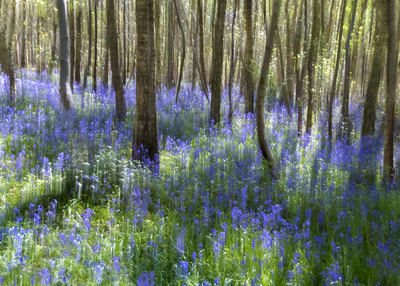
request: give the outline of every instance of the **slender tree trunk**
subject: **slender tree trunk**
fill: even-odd
[[[387,4],[387,12],[388,40],[387,71],[387,79],[386,106],[385,126],[384,149],[383,155],[384,177],[387,178],[393,179],[394,173],[394,130],[395,108],[395,101],[397,85],[397,61],[398,53],[396,23],[396,0],[389,0]]]
[[[197,62],[195,59],[197,51],[197,46],[198,40],[197,42],[198,34],[198,26],[197,21],[194,14],[193,10],[194,10],[196,0],[192,0],[191,7],[190,5],[191,17],[191,30],[194,31],[195,35],[193,38],[193,44],[192,42],[193,47],[192,66],[192,91],[193,91],[196,85],[196,69],[198,69]]]
[[[119,66],[118,55],[118,39],[117,30],[114,12],[114,0],[107,0],[107,8],[106,6],[107,14],[107,27],[109,43],[111,63],[112,76],[112,80],[115,92],[116,102],[116,114],[119,120],[124,120],[126,116],[127,107],[126,106],[126,102],[124,94],[124,90],[122,84]],[[137,12],[140,11],[137,7]]]
[[[89,39],[88,44],[88,58],[86,66],[85,65],[83,84],[83,88],[86,88],[87,86],[87,79],[91,65],[92,53],[92,14],[91,1],[93,0],[88,0],[88,25],[88,35]],[[107,8],[107,14],[109,13]],[[113,13],[114,15],[114,11],[113,9]]]
[[[319,31],[320,33],[319,20],[319,9],[320,5],[319,0],[314,0],[313,6],[313,21],[311,41],[310,46],[310,50],[308,64],[308,75],[309,79],[308,86],[308,96],[309,94],[307,111],[306,132],[311,133],[312,124],[313,106],[315,82],[314,78],[315,74],[315,66],[317,61],[318,55]]]
[[[81,82],[81,77],[80,73],[81,67],[81,60],[82,40],[82,7],[79,5],[77,5],[77,15],[76,22],[77,20],[76,43],[76,51],[75,72],[75,81],[76,81],[79,86]]]
[[[70,73],[70,68],[69,57],[70,53],[69,49],[70,47],[67,24],[66,4],[65,0],[57,0],[57,4],[59,24],[60,50],[60,90],[61,100],[63,107],[67,110],[73,108],[74,104],[70,87],[70,83],[69,79]]]
[[[137,70],[136,103],[136,109],[132,153],[132,158],[140,161],[146,164],[149,160],[158,166],[158,155],[159,151],[158,142],[157,117],[156,104],[156,68],[154,22],[154,0],[136,0],[137,50]]]
[[[21,59],[20,64],[21,62],[21,68],[26,68],[26,23],[27,19],[26,18],[26,9],[27,3],[26,5],[26,0],[24,0],[22,3],[22,10],[23,8],[22,17],[23,24],[22,27],[22,34],[21,39],[22,37],[21,50]]]
[[[40,37],[41,33],[40,29],[40,25],[41,15],[40,17],[41,12],[40,7],[42,5],[38,4],[37,9],[37,14],[36,29],[37,29],[36,34],[36,49],[37,51],[38,61],[36,61],[36,73],[39,75],[41,72],[41,52]]]
[[[31,23],[29,31],[30,31],[29,37],[30,39],[29,44],[30,42],[30,63],[31,65],[35,65],[34,48],[34,43],[33,30],[34,8],[34,4],[32,3],[30,11],[30,23]]]
[[[254,47],[253,30],[252,15],[253,13],[252,0],[244,0],[245,27],[246,31],[246,43],[244,59],[244,68],[243,73],[244,71],[245,89],[245,114],[250,113],[254,113],[254,85],[252,71],[252,65],[254,64],[253,57]]]
[[[385,4],[380,1],[376,1],[376,24],[373,41],[374,50],[372,58],[372,63],[370,76],[366,92],[362,128],[362,136],[370,136],[374,135],[376,115],[376,108],[379,88],[383,72],[385,56],[385,46],[383,43],[387,43],[387,24],[385,23],[387,20],[387,14]]]
[[[276,37],[278,47],[279,55],[280,69],[281,76],[280,95],[280,103],[284,102],[288,112],[291,117],[290,105],[289,104],[289,100],[286,86],[287,80],[285,77],[285,71],[284,73],[285,67],[283,53],[283,51],[280,36],[279,29],[277,29],[277,39]]]
[[[178,8],[176,1],[177,0],[174,0],[174,4],[178,22],[179,27],[181,31],[182,43],[182,52],[180,69],[178,83],[177,90],[176,88],[175,102],[177,105],[179,93],[180,91],[184,65],[186,53],[186,43],[184,31],[181,21]]]
[[[173,18],[173,14],[174,16],[173,9],[173,4],[171,1],[169,4],[168,11],[169,15],[168,26],[168,61],[167,82],[167,88],[171,88],[175,85],[174,80],[174,39]]]
[[[305,69],[303,64],[301,66],[301,58],[300,51],[301,47],[302,23],[302,19],[301,15],[303,15],[303,3],[301,3],[300,15],[297,19],[296,36],[295,35],[294,48],[295,61],[296,71],[296,101],[298,112],[298,137],[301,137],[302,133],[303,121],[303,78]]]
[[[349,102],[350,80],[350,43],[354,26],[356,11],[357,13],[357,4],[358,0],[354,0],[354,5],[352,11],[352,16],[348,31],[345,48],[346,52],[345,61],[345,73],[344,88],[342,105],[341,112],[341,137],[345,137],[347,142],[349,142],[350,131],[349,112]]]
[[[108,36],[106,35],[105,53],[104,65],[104,69],[102,81],[103,86],[107,87],[108,86],[109,72],[108,74],[109,68],[109,49]]]
[[[220,0],[213,0],[212,8],[211,21],[210,25],[211,39],[211,46],[215,45],[214,44],[215,30],[215,18],[217,3]],[[209,73],[209,80],[210,84],[211,84],[213,72],[213,60],[211,60],[211,63]],[[206,15],[207,15],[207,13],[203,13]]]
[[[333,131],[333,122],[332,124],[333,116],[333,102],[335,97],[336,89],[336,85],[339,67],[340,61],[341,47],[343,31],[343,27],[344,23],[347,0],[343,0],[341,18],[339,28],[338,46],[336,62],[335,67],[332,84],[329,98],[328,113],[328,132],[330,139],[331,140],[332,140],[333,134],[332,129]]]
[[[74,16],[75,18],[74,11],[74,1],[70,1],[70,6],[69,13],[70,11],[69,18],[69,23],[70,27],[69,34],[70,50],[69,48],[70,56],[69,54],[70,74],[69,76],[71,91],[73,91],[74,78],[75,54],[75,42],[74,44],[75,35]],[[60,45],[61,47],[61,42]]]
[[[216,19],[215,31],[215,35],[213,43],[213,57],[212,61],[213,63],[211,83],[211,94],[212,92],[210,115],[210,123],[214,125],[220,123],[220,117],[221,95],[221,85],[223,64],[224,32],[224,24],[225,20],[226,8],[227,0],[218,0],[218,9]]]
[[[13,44],[12,43],[14,33],[15,21],[15,7],[16,5],[15,0],[12,1],[10,24],[8,34],[8,38],[7,38],[4,30],[0,30],[0,61],[1,67],[3,71],[9,78],[9,89],[10,95],[9,93],[10,104],[14,104],[16,100],[16,88],[14,67],[12,51]]]
[[[292,27],[290,11],[289,12],[290,4],[290,0],[287,0],[286,5],[286,32],[287,30],[286,38],[286,83],[287,81],[286,88],[287,96],[289,101],[293,102],[293,48],[292,43],[293,41],[292,36],[293,32]],[[295,5],[295,9],[297,8],[297,4],[298,0],[295,0],[296,4]],[[290,112],[290,104],[288,107],[288,112]]]
[[[202,0],[197,0],[198,17],[199,31],[199,44],[200,52],[199,50],[200,58],[200,63],[201,75],[203,82],[204,87],[205,85],[206,93],[208,93],[208,86],[206,74],[205,61],[204,48],[205,50],[204,43],[204,23],[203,21],[207,18],[203,17],[203,9]]]
[[[53,72],[53,69],[56,64],[56,55],[57,37],[57,28],[56,19],[56,15],[54,12],[53,19],[53,37],[53,41],[51,49],[51,55],[50,70],[50,74],[54,73]]]
[[[229,124],[233,123],[232,122],[233,109],[232,98],[232,89],[233,79],[235,71],[235,66],[234,61],[235,63],[234,56],[235,58],[234,52],[235,42],[235,38],[234,27],[235,23],[238,0],[234,0],[234,8],[231,31],[231,61],[230,65],[229,82],[229,88],[228,86],[229,94],[229,111],[228,116]]]
[[[267,78],[269,71],[269,67],[271,62],[274,37],[277,27],[279,15],[280,5],[280,0],[273,0],[273,11],[271,19],[271,22],[269,26],[269,30],[266,42],[265,51],[264,57],[261,69],[260,78],[257,91],[256,104],[256,116],[257,128],[258,140],[261,151],[263,155],[272,170],[273,178],[278,181],[280,178],[279,170],[276,163],[273,155],[271,151],[267,142],[265,133],[264,110],[264,101]]]
[[[333,24],[334,20],[333,15],[335,14],[334,11],[334,10],[336,6],[336,0],[332,0],[331,5],[330,11],[329,20],[326,33],[327,37],[325,39],[325,47],[327,47],[330,45],[332,29]],[[339,3],[340,5],[340,2]]]
[[[96,92],[97,90],[97,39],[98,35],[97,16],[97,1],[99,0],[94,0],[94,8],[95,20],[94,27],[95,25],[94,33],[95,31],[94,40],[94,55],[93,64],[92,79],[92,83],[93,91]],[[124,31],[124,46],[125,44],[125,29]],[[125,71],[125,58],[124,60],[124,73]],[[124,9],[125,7],[125,1],[124,3]]]

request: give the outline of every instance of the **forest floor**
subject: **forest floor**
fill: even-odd
[[[348,144],[328,138],[325,112],[315,112],[312,134],[297,138],[297,111],[293,108],[291,117],[270,95],[265,114],[267,139],[280,168],[281,178],[278,182],[271,179],[258,147],[255,118],[243,116],[244,103],[235,88],[233,96],[235,111],[232,127],[227,124],[228,95],[224,90],[222,109],[224,121],[218,130],[208,126],[209,105],[199,89],[191,90],[191,85],[184,85],[178,104],[174,104],[174,90],[162,89],[157,96],[158,124],[160,148],[159,169],[149,171],[130,160],[135,110],[135,85],[131,82],[126,89],[128,113],[124,123],[114,121],[115,99],[111,89],[100,87],[96,94],[74,87],[76,109],[68,113],[63,111],[59,101],[57,75],[51,77],[44,74],[37,79],[33,72],[18,72],[18,105],[11,108],[7,103],[7,79],[0,78],[0,285],[400,285],[400,184],[382,183],[382,153],[383,137],[380,133],[366,144],[370,148],[359,150],[362,105],[351,102],[352,138]],[[397,130],[396,137],[395,162],[400,165],[400,138]],[[335,104],[334,129],[338,129],[340,104]],[[382,124],[381,111],[378,115],[377,131]]]

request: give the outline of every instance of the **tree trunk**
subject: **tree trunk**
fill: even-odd
[[[287,0],[286,5],[286,32],[287,30],[286,39],[286,89],[287,97],[289,101],[293,102],[293,50],[292,41],[293,43],[292,36],[293,32],[292,29],[291,16],[289,10],[290,4],[290,0]],[[295,5],[295,10],[297,7],[297,1],[299,0],[295,0],[296,4]],[[290,112],[290,106],[288,106],[288,112]]]
[[[136,103],[136,110],[133,141],[132,148],[132,158],[146,164],[151,163],[147,161],[149,160],[158,166],[158,155],[159,151],[158,142],[156,100],[156,77],[155,72],[156,68],[154,24],[154,0],[136,0],[136,7],[137,41],[137,70]]]
[[[345,73],[344,88],[342,105],[341,112],[341,132],[340,137],[345,137],[347,142],[349,143],[350,130],[349,113],[349,102],[350,80],[350,43],[354,26],[356,11],[357,13],[357,4],[358,0],[354,0],[354,5],[352,11],[352,16],[348,31],[345,48],[346,52],[345,61]]]
[[[211,94],[212,92],[210,115],[210,123],[213,125],[220,123],[220,117],[221,95],[221,85],[223,64],[224,32],[224,24],[225,20],[226,8],[227,0],[218,0],[218,9],[216,18],[215,33],[213,44],[213,56],[212,60],[213,64],[212,72],[211,85]]]
[[[156,87],[157,89],[161,89],[161,84],[162,80],[161,76],[162,74],[161,67],[161,41],[162,37],[161,32],[161,26],[160,22],[161,18],[161,5],[160,0],[155,0],[155,22],[156,42]]]
[[[236,16],[236,12],[238,3],[238,0],[234,0],[234,8],[231,31],[232,29],[231,36],[231,57],[229,79],[229,88],[228,86],[229,94],[229,107],[228,120],[230,125],[232,122],[233,109],[232,98],[232,89],[233,79],[235,71],[235,62],[234,57],[235,57],[234,53],[235,41],[234,35],[235,37],[234,28]]]
[[[74,41],[75,37],[74,22],[75,21],[74,16],[74,1],[70,1],[70,7],[69,22],[70,28],[69,35],[70,47],[69,51],[70,53],[69,58],[70,70],[70,74],[69,76],[71,91],[73,91],[74,77],[74,72],[75,58],[74,60],[75,54],[75,45]],[[61,43],[60,41],[60,45],[61,47]]]
[[[37,55],[38,61],[34,61],[36,62],[36,73],[39,75],[41,72],[41,55],[40,36],[40,17],[41,19],[40,12],[41,14],[40,8],[40,4],[38,4],[37,8],[37,12],[36,29],[37,29],[36,34],[36,45]]]
[[[77,7],[77,22],[76,41],[76,52],[75,71],[75,81],[76,81],[79,86],[81,82],[80,69],[81,71],[81,60],[82,40],[82,6],[81,8],[79,4]]]
[[[69,50],[70,46],[68,33],[67,22],[66,8],[66,4],[65,0],[57,0],[57,4],[59,24],[60,50],[60,89],[61,101],[65,109],[68,110],[72,108],[74,104],[70,87],[70,82],[69,78],[70,74],[70,65],[69,58],[70,52]]]
[[[10,103],[15,105],[16,97],[16,89],[15,76],[13,59],[12,52],[12,42],[14,33],[15,13],[15,7],[16,5],[15,0],[13,0],[12,5],[11,17],[10,22],[10,28],[8,34],[8,40],[4,31],[0,31],[0,61],[1,67],[3,71],[9,78],[9,85],[10,83],[9,90],[10,94],[9,95]]]
[[[333,116],[333,103],[335,96],[336,89],[336,85],[338,73],[340,61],[341,47],[344,23],[347,0],[343,0],[341,17],[339,29],[338,46],[336,62],[333,78],[330,94],[329,98],[328,113],[328,132],[330,139],[331,140],[332,140],[333,132],[332,133],[333,127],[333,122],[332,124]]]
[[[305,64],[301,64],[301,58],[300,51],[301,47],[302,23],[302,17],[300,16],[297,19],[296,34],[294,44],[294,51],[296,72],[296,101],[298,112],[298,137],[301,137],[302,133],[303,121],[303,82],[305,74]],[[304,10],[303,3],[305,1],[302,1],[301,6],[300,15],[303,15],[303,8]],[[305,63],[305,60],[302,61]]]
[[[388,38],[388,50],[386,70],[387,74],[386,108],[385,125],[384,150],[383,158],[384,172],[384,177],[387,178],[393,179],[394,173],[394,130],[395,108],[396,103],[395,102],[397,83],[397,57],[398,53],[396,23],[396,0],[389,0],[387,4],[387,12]]]
[[[246,42],[244,60],[244,67],[243,73],[244,71],[245,89],[245,114],[250,113],[254,113],[254,87],[252,71],[253,59],[254,44],[253,33],[253,28],[252,17],[253,11],[252,4],[252,0],[244,0],[244,6],[246,38]]]
[[[27,19],[26,18],[26,0],[24,0],[22,4],[22,8],[23,10],[22,15],[23,13],[22,19],[23,23],[22,28],[22,33],[21,54],[21,58],[20,65],[21,63],[21,68],[26,68],[26,23]]]
[[[115,91],[116,105],[116,115],[119,120],[124,120],[126,116],[127,107],[126,106],[126,102],[124,94],[124,90],[122,84],[119,65],[118,56],[118,38],[115,18],[114,11],[114,0],[107,0],[107,8],[106,6],[107,14],[107,27],[109,43],[111,63],[112,78],[113,86]]]
[[[376,115],[376,109],[379,87],[381,81],[384,64],[385,54],[385,44],[387,41],[387,30],[386,17],[387,13],[385,4],[380,1],[376,1],[376,24],[373,41],[374,50],[372,58],[372,63],[371,72],[366,92],[362,128],[362,136],[370,136],[374,135]]]
[[[57,37],[57,28],[56,19],[56,15],[54,12],[53,19],[53,37],[53,41],[51,49],[51,55],[50,70],[50,74],[54,73],[53,72],[53,69],[56,64],[56,55]]]
[[[182,77],[183,75],[183,71],[186,53],[186,43],[184,31],[181,21],[178,8],[176,1],[177,0],[174,0],[174,4],[178,22],[179,27],[181,31],[182,43],[182,52],[180,69],[178,81],[178,85],[176,91],[175,100],[175,104],[179,103],[178,102],[178,98],[181,86]]]
[[[86,88],[87,86],[87,79],[91,65],[92,49],[92,16],[91,1],[93,0],[88,0],[88,25],[88,38],[89,36],[88,45],[88,58],[86,66],[85,65],[83,84],[83,88]],[[107,16],[109,13],[108,8],[107,10]],[[114,14],[114,10],[112,10],[113,16]],[[113,1],[115,0],[111,0]]]
[[[124,86],[126,83],[126,0],[124,0],[123,5],[124,5],[123,8],[123,65],[122,80]]]
[[[99,0],[94,0],[94,6],[95,22],[95,26],[94,33],[95,31],[94,40],[94,57],[93,61],[92,80],[92,88],[95,93],[97,90],[97,39],[98,35],[97,17],[97,1]],[[124,45],[125,43],[125,38],[124,40]]]
[[[203,9],[202,0],[197,0],[198,17],[199,31],[199,44],[200,52],[199,50],[200,58],[200,62],[201,76],[203,80],[203,84],[206,90],[206,95],[208,92],[208,85],[207,81],[205,64],[204,47],[204,25],[205,17],[203,17]]]
[[[168,26],[168,60],[167,81],[167,88],[171,88],[175,85],[174,80],[174,37],[173,18],[173,14],[174,16],[173,9],[173,4],[171,1],[169,4],[168,11],[169,15]]]
[[[109,49],[108,36],[106,35],[105,53],[104,65],[104,69],[102,81],[103,86],[107,87],[108,86],[109,72],[108,74],[109,68]]]
[[[256,116],[257,128],[258,140],[261,151],[263,155],[272,170],[273,178],[278,181],[280,178],[279,170],[267,142],[265,133],[264,110],[264,101],[266,85],[268,74],[272,56],[272,52],[274,39],[274,35],[277,29],[278,19],[279,18],[280,0],[274,0],[273,5],[273,11],[270,25],[268,35],[266,41],[265,52],[260,74],[260,78],[258,87],[257,91],[256,104]]]
[[[315,73],[315,66],[317,61],[318,53],[319,34],[320,30],[319,23],[319,10],[320,5],[319,0],[314,0],[313,7],[313,21],[311,41],[310,46],[310,50],[308,64],[308,75],[309,79],[308,86],[308,96],[309,94],[308,103],[307,113],[306,128],[306,132],[311,133],[312,124],[313,106],[313,102],[315,83],[314,77]]]
[[[192,91],[193,91],[196,85],[196,69],[198,69],[197,62],[195,59],[197,51],[197,46],[198,40],[197,42],[198,34],[198,25],[193,11],[195,6],[195,1],[197,0],[192,0],[191,7],[190,5],[191,15],[191,30],[194,31],[195,36],[193,37],[193,41],[192,43],[193,47],[192,66]]]

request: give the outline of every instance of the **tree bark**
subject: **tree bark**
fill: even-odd
[[[201,75],[203,82],[203,86],[204,86],[206,90],[205,91],[207,95],[208,91],[208,85],[207,81],[205,64],[204,47],[204,25],[205,17],[203,17],[203,9],[202,0],[197,0],[198,17],[199,31],[199,44],[200,52],[199,50],[200,58],[200,63]]]
[[[8,33],[8,40],[6,37],[5,31],[0,31],[0,61],[1,67],[3,71],[9,78],[9,93],[10,104],[14,104],[16,100],[16,87],[15,78],[14,65],[12,51],[12,41],[14,33],[14,29],[15,25],[14,26],[15,16],[15,4],[16,6],[15,0],[13,0],[11,10],[10,29]]]
[[[234,8],[231,31],[231,57],[229,79],[229,85],[228,89],[229,93],[229,105],[228,120],[230,125],[232,122],[233,109],[232,98],[232,89],[233,79],[235,71],[235,62],[234,58],[235,56],[234,52],[235,42],[235,38],[234,27],[235,23],[238,0],[234,0]]]
[[[97,90],[97,39],[98,35],[97,26],[97,4],[98,0],[94,0],[94,8],[95,20],[94,27],[95,25],[94,32],[95,32],[94,39],[94,56],[93,61],[92,80],[92,87],[94,92],[98,91]],[[125,37],[124,39],[124,45],[125,43]],[[125,70],[125,65],[124,68]]]
[[[169,1],[168,13],[169,17],[168,22],[168,59],[167,80],[167,88],[171,88],[175,85],[174,80],[174,37],[173,16],[173,3]]]
[[[92,49],[92,14],[91,1],[93,0],[88,0],[88,25],[88,38],[89,36],[88,43],[88,58],[87,63],[85,67],[84,73],[83,84],[83,88],[86,88],[87,86],[87,79],[91,65]],[[109,12],[107,8],[107,10],[107,15]],[[112,10],[113,14],[114,16],[114,10]],[[111,0],[113,1],[115,0]]]
[[[181,31],[182,43],[182,52],[180,68],[179,76],[178,81],[178,85],[176,91],[175,100],[175,104],[179,103],[178,102],[178,98],[181,86],[182,77],[183,75],[183,71],[186,53],[186,43],[184,31],[181,21],[178,8],[176,1],[177,0],[174,0],[174,4],[178,22],[179,27]]]
[[[266,41],[265,52],[263,61],[261,69],[260,78],[257,91],[256,104],[256,116],[257,128],[258,140],[261,151],[263,155],[270,167],[272,171],[273,178],[276,180],[280,180],[280,173],[272,153],[267,142],[265,133],[264,110],[264,101],[267,78],[269,71],[269,67],[271,62],[274,37],[277,27],[279,15],[280,5],[280,0],[274,0],[273,5],[273,10],[268,35]]]
[[[107,0],[107,8],[106,6],[107,14],[107,26],[109,45],[110,53],[110,57],[112,76],[112,80],[115,93],[116,103],[116,115],[119,120],[124,120],[126,116],[127,107],[126,106],[126,102],[124,94],[124,90],[122,84],[119,65],[118,56],[118,38],[115,18],[114,11],[114,0]]]
[[[132,153],[132,158],[146,164],[152,162],[157,165],[159,149],[158,144],[157,118],[156,103],[156,77],[155,72],[156,68],[154,22],[154,0],[136,0],[136,7],[137,41],[137,70],[136,103],[136,113],[135,117]]]
[[[155,22],[156,42],[156,87],[157,89],[161,89],[161,84],[162,80],[161,75],[162,75],[161,68],[161,36],[161,26],[160,22],[161,18],[161,5],[160,0],[155,0]]]
[[[384,67],[385,51],[385,43],[387,42],[387,38],[386,9],[385,4],[380,1],[376,1],[376,24],[373,41],[374,50],[372,58],[372,63],[371,72],[367,87],[364,109],[362,128],[362,136],[370,136],[374,135],[376,115],[376,109],[378,93]]]
[[[74,104],[71,91],[69,78],[70,74],[70,64],[69,60],[70,50],[69,52],[70,45],[69,41],[67,21],[66,8],[66,4],[65,0],[57,0],[57,4],[59,24],[60,50],[60,90],[61,100],[63,107],[67,110],[73,108]]]
[[[253,13],[252,0],[244,0],[245,27],[246,33],[246,42],[244,60],[244,68],[243,73],[244,71],[245,89],[245,114],[250,113],[254,113],[254,85],[252,72],[253,58],[254,47],[253,30],[252,15]]]
[[[76,51],[75,72],[75,81],[76,81],[79,86],[81,82],[80,69],[81,71],[81,60],[82,40],[82,6],[81,8],[79,4],[77,7],[77,17],[76,46]]]
[[[395,102],[397,83],[397,61],[398,53],[396,23],[396,0],[389,0],[387,4],[387,12],[388,40],[388,51],[386,68],[387,75],[386,108],[385,127],[384,148],[383,157],[384,173],[384,177],[387,178],[393,179],[394,173],[394,130],[395,108]]]
[[[26,23],[27,19],[26,18],[26,0],[24,0],[22,3],[22,10],[23,8],[22,17],[23,24],[22,27],[22,33],[21,54],[21,58],[20,65],[21,63],[21,68],[26,68]]]
[[[338,73],[340,61],[341,47],[344,23],[347,0],[343,0],[341,17],[339,29],[338,46],[336,62],[333,78],[330,94],[329,98],[328,113],[328,134],[330,138],[330,140],[332,140],[333,132],[333,122],[332,124],[333,116],[333,103],[335,96],[336,89],[336,85]]]
[[[224,24],[225,20],[226,8],[227,0],[218,0],[218,9],[216,18],[216,23],[214,33],[213,57],[212,59],[213,65],[211,83],[211,94],[212,92],[210,115],[210,123],[213,125],[220,123],[220,117],[221,95],[221,86],[223,63],[224,34]]]
[[[319,31],[320,33],[319,20],[319,10],[320,4],[319,0],[314,0],[313,7],[313,18],[312,31],[308,64],[308,75],[309,79],[308,86],[308,96],[309,94],[307,111],[306,132],[311,133],[312,124],[313,106],[315,82],[314,78],[315,72],[315,66],[317,61],[318,55]]]
[[[74,41],[75,37],[74,23],[75,19],[74,18],[74,1],[70,1],[69,18],[69,23],[70,27],[69,34],[69,38],[70,50],[69,48],[70,56],[69,54],[70,73],[69,78],[71,91],[73,91],[74,79],[75,53],[75,45]],[[60,41],[60,45],[61,47],[61,43]]]
[[[56,55],[57,37],[57,28],[56,19],[56,15],[54,12],[53,17],[53,24],[52,22],[53,30],[53,40],[51,50],[51,55],[50,70],[50,74],[54,73],[53,72],[53,69],[56,64]]]
[[[123,5],[123,65],[122,80],[124,86],[126,83],[126,45],[126,0],[124,0]]]
[[[288,100],[292,101],[293,103],[293,48],[292,41],[293,43],[292,34],[293,34],[292,27],[290,11],[289,12],[290,4],[290,0],[287,0],[286,5],[286,32],[287,30],[286,39],[286,91]],[[297,4],[298,0],[295,0],[296,4],[295,5],[295,9],[297,8]],[[288,106],[288,112],[290,112],[290,106]]]
[[[346,52],[345,61],[345,71],[344,88],[342,105],[341,112],[341,132],[340,137],[345,137],[347,142],[349,143],[350,130],[349,113],[349,102],[350,80],[350,43],[354,26],[355,18],[357,10],[357,4],[358,0],[354,0],[354,5],[352,11],[352,16],[348,31],[345,48]]]

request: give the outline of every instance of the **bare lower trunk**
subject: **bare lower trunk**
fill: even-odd
[[[245,89],[245,114],[250,113],[254,113],[254,87],[252,71],[252,66],[254,65],[253,58],[254,45],[252,16],[253,14],[252,0],[244,0],[245,25],[246,33],[246,43],[244,61],[244,67],[243,73],[244,71]]]
[[[98,37],[97,28],[97,1],[99,0],[95,0],[94,3],[95,3],[94,8],[95,20],[95,28],[94,33],[95,31],[94,40],[94,55],[93,62],[92,81],[92,87],[93,91],[97,92],[97,35]]]
[[[339,27],[338,47],[337,54],[336,63],[334,72],[332,84],[329,98],[328,113],[328,132],[330,139],[331,140],[332,140],[333,132],[332,133],[333,127],[332,121],[333,119],[333,103],[335,96],[336,89],[336,85],[338,73],[340,61],[341,48],[343,29],[345,15],[346,7],[347,0],[344,0],[342,5],[343,5],[342,9],[340,26]]]
[[[156,74],[155,76],[156,65],[154,31],[154,0],[136,0],[137,48],[137,72],[136,105],[136,110],[133,141],[132,148],[132,158],[147,164],[151,162],[158,165],[158,155],[159,151],[158,146],[157,116],[156,105]]]
[[[69,57],[70,53],[69,49],[70,45],[69,41],[67,24],[66,5],[65,0],[57,0],[57,4],[59,23],[60,50],[60,90],[61,100],[63,107],[67,110],[73,108],[74,102],[73,102],[69,79],[70,73],[70,66]]]
[[[210,118],[210,122],[214,125],[220,123],[221,92],[221,86],[223,63],[223,59],[224,37],[223,39],[224,31],[224,26],[226,10],[226,0],[219,0],[218,3],[218,7],[216,23],[214,33],[215,31],[215,35],[213,45],[213,63],[211,83],[211,88],[212,96],[211,101]]]
[[[176,11],[178,23],[179,27],[181,31],[182,43],[182,52],[180,69],[178,81],[178,85],[176,91],[175,100],[175,102],[177,105],[179,93],[180,91],[184,65],[186,52],[186,43],[184,31],[181,21],[178,8],[176,1],[177,0],[174,0],[175,11]]]
[[[385,132],[383,161],[384,169],[384,177],[393,179],[394,174],[394,128],[395,106],[395,102],[397,82],[397,57],[398,53],[396,23],[396,0],[389,0],[387,6],[388,43],[387,68],[387,80],[386,103]]]
[[[119,120],[125,120],[127,108],[121,78],[118,57],[118,44],[117,29],[115,25],[114,4],[114,0],[107,0],[107,27],[109,43],[110,53],[110,58],[112,74],[112,80],[115,92],[116,104],[116,114]]]
[[[235,63],[234,59],[235,55],[234,54],[235,41],[234,34],[235,36],[234,29],[235,21],[236,17],[236,13],[238,1],[236,0],[235,0],[234,4],[234,8],[231,31],[231,61],[230,65],[229,82],[229,107],[228,120],[230,125],[232,122],[233,109],[232,100],[232,90],[233,78],[235,70]]]
[[[78,85],[81,83],[81,78],[80,74],[81,66],[81,59],[82,39],[82,34],[81,36],[82,30],[82,7],[77,6],[78,11],[77,12],[77,19],[76,48],[75,77],[75,79]]]
[[[267,78],[271,61],[274,37],[278,22],[280,5],[280,0],[274,0],[273,5],[273,11],[265,48],[265,52],[261,70],[259,83],[257,91],[256,106],[256,116],[257,128],[258,140],[261,151],[263,155],[270,167],[272,171],[273,176],[275,180],[280,180],[280,175],[279,170],[275,161],[272,153],[267,142],[265,133],[264,110],[264,101]]]

